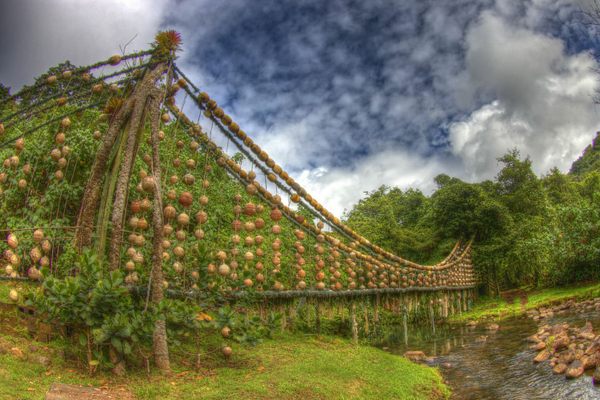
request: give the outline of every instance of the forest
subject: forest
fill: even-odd
[[[494,179],[476,183],[470,183],[442,174],[434,178],[438,188],[429,197],[416,189],[403,189],[384,186],[370,192],[343,216],[349,225],[378,244],[408,258],[429,262],[436,260],[451,247],[456,237],[474,238],[474,263],[486,292],[497,296],[500,291],[521,287],[532,289],[583,282],[596,281],[600,278],[600,164],[600,132],[566,174],[555,168],[539,178],[533,171],[530,159],[516,149],[508,150],[506,154],[498,159],[500,170]]]

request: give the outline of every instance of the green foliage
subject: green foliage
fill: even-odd
[[[405,191],[399,189],[383,186],[373,192],[367,193],[367,197],[361,200],[344,217],[348,225],[361,233],[371,241],[404,257],[417,261],[425,262],[437,256],[437,238],[430,225],[422,222],[429,210],[429,199],[418,190],[412,189]]]
[[[49,322],[58,322],[66,327],[69,336],[78,338],[77,342],[83,351],[88,353],[88,363],[95,366],[99,363],[109,363],[108,351],[110,347],[124,357],[130,356],[134,346],[150,346],[154,316],[152,312],[142,313],[138,312],[138,306],[123,283],[123,274],[119,271],[106,272],[106,266],[99,262],[97,256],[90,252],[84,252],[75,265],[78,274],[63,279],[50,276],[45,279],[41,291],[32,295],[31,302]]]
[[[576,177],[563,174],[555,168],[546,176],[539,178],[533,172],[529,158],[522,159],[515,149],[498,159],[502,167],[495,180],[478,183],[468,183],[443,174],[434,178],[439,188],[429,197],[411,190],[404,192],[397,188],[384,187],[369,193],[345,215],[347,223],[377,244],[397,253],[422,262],[437,262],[448,252],[455,240],[474,238],[473,259],[482,284],[491,293],[497,293],[501,290],[521,286],[546,286],[600,279],[600,173],[597,169]],[[585,151],[585,159],[589,161],[591,152],[597,147],[596,143]],[[574,164],[575,170],[582,170]]]
[[[573,163],[569,173],[576,176],[582,176],[587,173],[600,170],[600,132],[597,132],[596,138],[593,141],[584,151],[582,155]]]

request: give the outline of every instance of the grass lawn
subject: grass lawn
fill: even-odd
[[[525,306],[525,310],[536,308],[562,302],[571,299],[581,300],[589,298],[600,297],[600,283],[569,287],[545,289],[532,291],[528,293],[528,300]],[[511,305],[502,299],[485,297],[479,299],[473,308],[467,312],[462,314],[453,316],[450,320],[452,322],[462,323],[467,321],[488,319],[493,320],[500,320],[519,315],[523,313],[523,309],[518,298]]]

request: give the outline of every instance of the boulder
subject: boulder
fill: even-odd
[[[570,379],[577,378],[583,374],[584,372],[584,368],[582,362],[579,360],[574,360],[568,367],[566,371],[566,377]]]

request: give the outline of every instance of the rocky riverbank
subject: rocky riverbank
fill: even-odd
[[[549,362],[555,374],[564,374],[568,379],[578,378],[587,370],[594,370],[594,384],[600,384],[600,335],[588,320],[582,327],[572,326],[566,323],[549,324],[548,320],[555,316],[571,313],[600,311],[600,297],[579,302],[571,300],[561,304],[531,309],[526,313],[529,317],[538,322],[539,326],[538,332],[526,339],[532,343],[531,347],[538,352],[534,359],[535,363]]]

